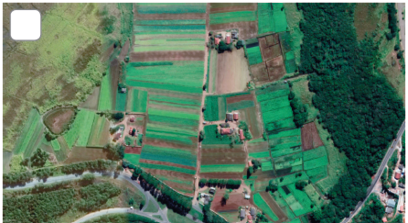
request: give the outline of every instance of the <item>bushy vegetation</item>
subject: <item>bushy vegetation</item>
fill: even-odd
[[[397,23],[397,11],[395,7],[395,3],[387,3],[387,8],[390,32],[386,34],[387,39],[390,40],[394,38],[398,33],[399,29]]]
[[[100,206],[105,203],[110,198],[119,195],[121,192],[121,190],[110,183],[104,183],[94,184],[81,188],[79,192],[81,199],[77,205],[77,206],[80,210],[87,211],[91,211],[95,210]]]
[[[320,111],[319,122],[323,122],[323,127],[330,132],[335,145],[341,151],[345,153],[349,159],[347,163],[348,171],[333,188],[328,195],[332,201],[321,210],[313,214],[313,222],[339,222],[350,213],[358,202],[363,200],[366,195],[366,189],[371,181],[370,176],[374,175],[381,161],[387,147],[394,137],[404,117],[403,105],[401,101],[383,76],[373,74],[373,68],[378,69],[378,46],[370,36],[360,42],[356,41],[356,34],[353,23],[354,4],[298,4],[299,8],[303,11],[304,19],[300,25],[304,35],[301,53],[300,73],[316,73],[309,76],[309,89],[314,92],[313,103]],[[326,55],[328,51],[333,52],[330,56]]]
[[[371,222],[375,223],[378,222],[378,223],[382,222],[382,218],[384,214],[384,207],[376,194],[371,194],[369,200],[368,198],[362,209],[358,214],[358,215],[353,218],[353,223],[364,222]]]
[[[297,97],[296,97],[295,93],[291,90],[289,94],[289,98],[291,107],[293,112],[293,118],[294,122],[298,128],[302,127],[303,125],[307,120],[308,114],[308,110],[306,105],[302,103],[302,101]]]
[[[241,180],[236,180],[228,179],[230,180],[222,179],[209,179],[201,178],[199,182],[199,186],[202,187],[206,186],[206,185],[210,187],[214,187],[216,186],[221,188],[225,187],[228,189],[237,189],[239,188],[241,184]]]
[[[43,167],[48,159],[49,155],[47,152],[42,150],[38,148],[31,157],[30,160],[31,166],[34,167]]]

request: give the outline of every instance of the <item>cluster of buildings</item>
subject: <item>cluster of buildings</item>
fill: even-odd
[[[244,207],[246,208],[241,208],[240,211],[240,216],[241,220],[245,219],[245,217],[247,217],[247,221],[248,223],[252,223],[255,222],[256,216],[257,211],[256,210],[254,207],[251,207],[248,212],[247,214],[248,206]]]
[[[214,41],[215,45],[219,45],[221,41],[224,41],[227,45],[231,44],[231,41],[235,40],[233,39],[238,40],[239,38],[239,34],[237,30],[233,30],[229,32],[225,32],[225,38],[224,38],[222,33],[217,33],[215,36]]]
[[[220,134],[223,135],[230,135],[234,133],[235,132],[234,128],[226,127],[228,125],[224,124],[221,124]],[[233,122],[233,121],[237,122],[239,119],[239,114],[236,112],[232,113],[231,111],[230,113],[226,113],[226,121],[229,122]],[[240,140],[243,141],[245,138],[244,133],[242,129],[239,129],[238,132]]]

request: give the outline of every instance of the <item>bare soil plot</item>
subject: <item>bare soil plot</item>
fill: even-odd
[[[63,108],[57,108],[52,110],[44,115],[44,124],[55,134],[59,134],[63,132],[68,126],[70,122],[73,118],[75,113],[73,108],[71,107],[67,107]]]
[[[279,35],[277,34],[273,34],[275,35],[269,35],[265,37],[267,46],[270,47],[274,45],[279,44]]]
[[[265,65],[265,63],[261,63],[254,65],[250,66],[251,73],[254,81],[256,82],[260,82],[267,81],[269,80],[268,71]]]
[[[265,151],[268,151],[269,150],[269,146],[267,141],[262,141],[264,142],[254,143],[249,143],[247,144],[247,148],[249,153]]]
[[[179,164],[166,162],[153,160],[140,159],[139,162],[141,163],[156,164],[170,166],[178,167],[186,169],[196,170],[196,167],[181,165]],[[175,158],[176,160],[176,157]]]
[[[180,143],[171,142],[160,139],[150,138],[147,137],[142,140],[144,140],[143,143],[145,145],[150,145],[158,147],[174,148],[185,149],[183,150],[188,150],[190,151],[192,147],[194,147],[197,145],[188,145]],[[197,141],[197,138],[193,137],[189,138],[193,141]],[[194,149],[195,151],[195,148]]]
[[[201,165],[216,164],[241,164],[245,163],[246,159],[246,155],[243,149],[227,149],[223,148],[221,149],[204,149],[200,152],[202,153],[201,160]]]
[[[229,104],[239,102],[245,100],[250,100],[254,101],[255,99],[254,95],[252,94],[244,94],[246,95],[241,95],[229,97],[226,98],[227,104]]]
[[[274,199],[270,196],[269,192],[261,192],[259,193],[261,196],[272,210],[276,215],[279,219],[278,221],[273,221],[276,222],[284,222],[289,219],[288,218],[285,214],[281,209]],[[271,219],[270,219],[268,220],[273,220]]]
[[[131,62],[156,61],[202,61],[204,60],[205,52],[203,51],[151,51],[147,52],[132,52],[130,55],[130,60]]]
[[[194,175],[187,174],[179,172],[175,172],[166,170],[154,169],[147,168],[143,168],[145,171],[155,176],[158,175],[166,176],[167,178],[172,179],[170,178],[175,178],[187,180],[192,180],[194,176]]]
[[[100,90],[100,85],[93,90],[92,94],[90,94],[86,100],[78,107],[84,108],[96,110],[98,109],[98,105]]]
[[[73,147],[70,152],[67,159],[64,162],[64,164],[69,164],[77,162],[88,161],[102,159],[107,159],[109,158],[108,153],[106,150],[99,148],[93,148],[77,147]]]
[[[222,211],[237,211],[237,216],[238,214],[238,208],[241,206],[252,206],[253,204],[248,200],[244,198],[244,194],[234,191],[229,194],[229,198],[225,203],[225,200],[223,199],[226,189],[217,189],[217,191],[211,204],[211,209],[217,212]]]
[[[219,13],[223,12],[242,11],[253,11],[257,10],[257,4],[255,3],[209,3],[210,5],[210,12],[208,13]]]
[[[313,149],[324,145],[319,135],[318,131],[314,122],[310,122],[312,123],[305,124],[301,129],[301,132],[302,148],[304,151]]]
[[[258,35],[258,22],[256,21],[252,21],[248,22],[239,22],[220,24],[211,24],[208,29],[214,31],[221,31],[233,29],[238,29],[239,31],[239,35],[240,39],[245,39],[243,40],[254,38]]]
[[[273,37],[269,36],[267,37],[263,37],[258,39],[263,61],[267,61],[274,58],[279,56],[282,55],[282,51],[280,45],[281,44],[273,44],[276,37]],[[270,40],[270,44],[268,43],[267,42],[267,38]]]
[[[250,80],[248,64],[244,55],[244,50],[242,49],[238,50],[233,48],[232,52],[225,51],[224,53],[218,54],[217,69],[217,76],[216,93],[219,94],[238,92],[245,90],[247,84]]]
[[[126,146],[125,151],[125,153],[134,154],[141,154],[142,147],[136,147]]]
[[[118,59],[116,57],[110,64],[110,70],[111,84],[112,102],[112,106],[113,111],[115,109],[116,101],[116,97],[118,86],[119,80],[121,73],[120,63]]]
[[[276,81],[282,78],[286,73],[286,71],[282,56],[280,56],[268,61],[264,63],[266,63],[269,77],[269,79],[271,82]],[[269,68],[268,66],[269,64]]]
[[[128,39],[123,46],[120,53],[118,59],[119,57],[119,61],[123,61],[125,58],[128,52],[130,47],[130,43],[129,39]]]

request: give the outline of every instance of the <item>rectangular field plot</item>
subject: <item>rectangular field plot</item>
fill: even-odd
[[[158,147],[149,145],[145,145],[143,148],[141,155],[141,159],[151,160],[164,162],[173,163],[186,166],[196,167],[196,160],[197,160],[196,156],[189,152],[191,151],[172,148]]]
[[[301,135],[301,131],[300,128],[296,128],[298,129],[293,129],[284,131],[280,131],[280,132],[276,134],[272,134],[268,136],[269,140],[274,140],[279,139],[285,137],[295,136],[299,136]]]
[[[137,12],[140,14],[160,14],[164,13],[169,14],[195,13],[206,13],[206,9],[207,7],[205,3],[158,3],[160,4],[154,3],[137,3],[136,6]]]
[[[115,110],[118,111],[126,111],[126,109],[127,95],[128,95],[126,91],[126,93],[119,93],[119,91],[116,95],[116,101]]]
[[[265,151],[263,152],[249,153],[248,156],[254,158],[258,158],[267,157],[271,156],[269,155],[269,151]]]
[[[129,94],[127,105],[127,111],[138,112],[146,112],[147,103],[147,99],[148,95],[147,91],[145,91],[137,89],[133,89]]]
[[[104,147],[108,142],[109,144],[110,136],[109,130],[110,126],[109,121],[104,117],[97,115],[94,119],[92,126],[92,130],[89,137],[87,145],[87,147]]]
[[[294,212],[296,216],[298,216],[314,211],[317,207],[318,206],[314,206],[314,208],[310,208],[313,203],[304,191],[296,189],[295,184],[292,184],[287,186],[293,195],[294,200],[290,199],[286,199],[287,202]],[[289,200],[290,202],[287,201]]]
[[[307,170],[313,169],[318,167],[325,166],[329,163],[328,162],[327,156],[324,156],[322,157],[307,161],[304,162],[304,169]]]
[[[272,170],[274,169],[271,161],[265,161],[267,162],[263,162],[261,163],[262,169],[262,171],[267,171]]]
[[[163,165],[157,164],[144,163],[140,163],[140,166],[144,168],[156,169],[161,170],[165,170],[170,171],[183,173],[193,175],[195,174],[195,170],[188,169],[172,166]]]
[[[237,11],[233,12],[229,12],[221,13],[210,14],[210,24],[221,24],[225,23],[242,22],[256,21],[257,17],[256,16],[256,11]]]
[[[205,25],[206,21],[203,19],[192,19],[188,20],[136,20],[135,23],[137,25],[147,25],[151,26],[152,25]]]
[[[38,145],[40,136],[42,132],[43,128],[43,123],[39,120],[41,119],[40,115],[37,111],[36,109],[32,109],[29,114],[26,122],[15,145],[14,152],[14,154],[24,154],[24,157],[28,157],[30,156],[32,151],[36,150],[36,145]]]
[[[204,69],[203,62],[201,61],[187,61],[185,62],[171,62],[171,65],[159,65],[138,67],[132,66],[132,63],[128,64],[126,80],[127,85],[135,87],[141,87],[153,89],[174,91],[179,92],[202,94],[202,81]]]
[[[254,65],[263,62],[261,52],[259,46],[254,46],[256,47],[247,48],[248,57],[249,65]]]
[[[258,193],[256,194],[254,194],[254,202],[256,206],[257,206],[267,215],[274,221],[280,220],[279,219],[276,215],[272,210],[270,206],[266,203],[262,196]],[[266,195],[270,196],[267,194],[266,194]]]
[[[304,151],[303,154],[303,160],[306,161],[315,159],[320,157],[327,156],[326,148],[323,146],[321,146],[317,148],[312,150]]]
[[[204,120],[209,121],[214,121],[223,120],[225,119],[226,107],[226,98],[218,95],[207,95],[205,99],[205,108],[206,108],[204,112]]]
[[[262,102],[263,101],[272,99],[282,97],[287,97],[290,92],[291,91],[287,88],[283,89],[267,93],[259,95],[257,97],[258,102]]]
[[[320,180],[326,177],[327,177],[327,168],[326,166],[322,166],[317,168],[308,170],[306,172],[312,182],[315,183]]]
[[[281,177],[284,179],[281,181],[277,181],[277,182],[279,186],[283,186],[296,183],[298,181],[303,180],[307,180],[309,179],[307,175],[303,172],[301,172],[302,175],[300,176],[295,176],[299,174],[300,173],[296,173],[288,175]]]
[[[139,163],[140,155],[138,154],[125,154],[124,157],[125,160],[135,165],[139,165]]]
[[[286,17],[285,12],[283,7],[283,3],[258,3],[258,34],[266,33],[271,32],[281,32],[286,31],[287,25]]]
[[[74,144],[78,141],[79,145],[81,146],[85,146],[88,140],[92,125],[95,113],[87,110],[80,110],[76,115],[75,119],[67,133],[64,134],[64,137],[67,143],[69,148],[72,148]],[[78,139],[80,136],[80,140]]]
[[[243,172],[244,168],[245,168],[245,164],[216,164],[214,165],[201,165],[200,169],[200,173],[219,172]]]
[[[112,108],[112,100],[111,85],[110,81],[111,79],[109,71],[109,69],[108,68],[106,74],[103,78],[101,83],[101,87],[98,104],[98,110],[102,111],[105,110],[111,110]]]

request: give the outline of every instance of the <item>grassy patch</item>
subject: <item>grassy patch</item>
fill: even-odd
[[[149,201],[147,208],[143,211],[145,212],[149,212],[154,213],[158,211],[158,209],[154,204],[154,203]]]
[[[111,77],[110,76],[109,70],[108,68],[106,74],[103,78],[101,84],[101,88],[99,98],[98,106],[98,110],[102,111],[105,110],[112,110],[112,100],[111,85],[110,81]]]
[[[131,163],[135,165],[138,165],[139,163],[140,155],[138,154],[125,154],[124,157],[124,159]]]
[[[269,216],[272,220],[277,221],[278,219],[278,217],[276,215],[265,201],[259,193],[256,194],[255,193],[253,197],[255,205],[259,207],[263,212]]]
[[[220,13],[210,14],[210,24],[216,24],[231,23],[235,22],[252,21],[256,21],[257,19],[256,15],[256,11],[236,11],[234,12],[228,12]]]
[[[200,173],[219,172],[243,172],[244,168],[245,168],[245,164],[214,164],[212,165],[201,165],[200,172]]]

